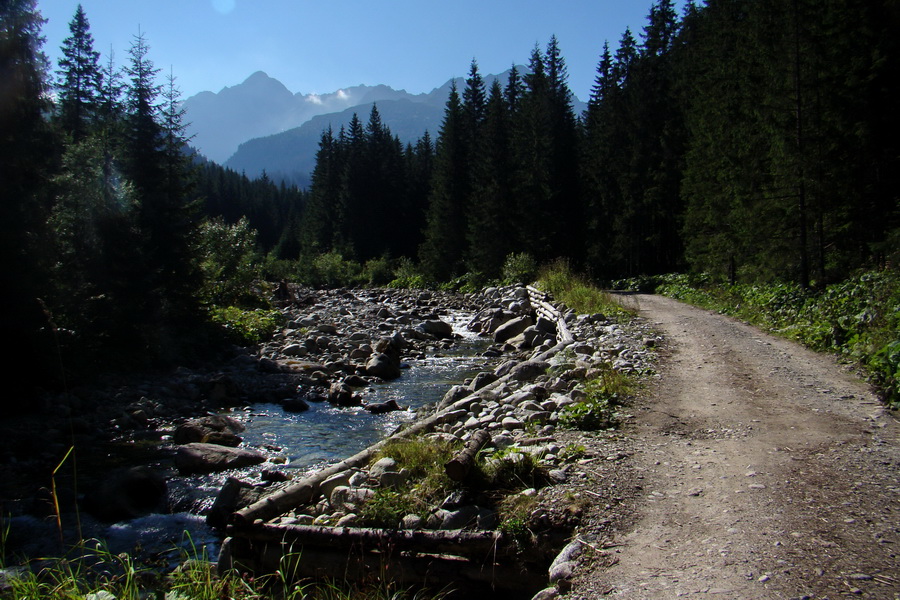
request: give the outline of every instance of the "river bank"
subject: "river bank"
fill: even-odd
[[[390,290],[338,290],[322,292],[294,289],[283,309],[289,325],[272,340],[255,349],[235,350],[231,361],[206,370],[181,369],[161,377],[121,383],[103,389],[82,390],[47,400],[62,408],[49,422],[20,421],[4,441],[3,453],[14,460],[4,462],[10,482],[28,482],[25,473],[51,472],[73,438],[78,452],[78,480],[90,481],[93,456],[113,457],[126,465],[139,455],[147,466],[161,470],[167,484],[163,506],[153,506],[150,515],[125,520],[132,525],[166,513],[184,515],[182,525],[199,527],[211,504],[211,494],[196,494],[202,485],[177,464],[180,449],[196,442],[172,443],[198,415],[228,411],[243,428],[263,413],[257,407],[270,406],[297,411],[344,405],[342,419],[382,418],[384,434],[401,422],[415,420],[416,412],[409,410],[370,416],[364,408],[395,400],[399,405],[414,403],[378,396],[378,389],[391,388],[380,381],[400,373],[402,381],[422,363],[446,357],[464,336],[453,333],[452,314],[480,313],[472,326],[491,340],[479,348],[478,365],[472,365],[472,378],[448,393],[450,397],[483,384],[501,363],[519,362],[552,347],[555,340],[531,326],[498,342],[493,334],[499,326],[532,311],[521,288],[506,288],[467,296]],[[576,315],[567,315],[579,341],[569,349],[565,366],[557,374],[569,373],[566,379],[534,373],[538,394],[575,389],[578,380],[602,363],[623,370],[647,370],[655,338],[645,330],[610,323],[603,315]],[[278,440],[235,432],[262,459],[257,466],[227,475],[249,476],[256,486],[272,485],[315,467],[315,460],[301,464]],[[30,498],[20,493],[3,495],[7,513],[41,523],[47,532],[53,532],[46,496],[38,491]],[[24,541],[25,555],[50,555],[58,537],[51,534],[20,540],[13,529],[7,547]],[[61,510],[89,496],[67,486],[65,463],[56,475]],[[68,535],[75,535],[74,513],[63,514]],[[38,438],[44,443],[39,454],[28,454],[29,440],[35,446]],[[561,431],[560,438],[572,438],[571,446],[578,446],[577,437]],[[452,382],[448,380],[441,384],[441,397]],[[590,454],[579,459],[593,462],[599,458]],[[478,411],[472,411],[471,418],[485,417]],[[108,479],[101,470],[95,481]],[[384,367],[398,370],[374,374]],[[462,434],[451,427],[444,434]],[[519,428],[514,426],[511,438],[519,435]],[[88,519],[82,515],[82,533]]]

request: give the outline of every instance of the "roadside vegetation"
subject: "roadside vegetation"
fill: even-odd
[[[832,352],[862,367],[870,380],[878,389],[889,406],[895,409],[900,408],[900,278],[894,270],[865,271],[838,283],[807,289],[792,283],[728,283],[708,276],[671,275],[621,282],[620,287],[636,290],[652,291],[689,303],[735,317],[802,344],[816,351]]]
[[[69,557],[44,561],[41,566],[32,568],[22,567],[6,569],[0,552],[0,570],[4,575],[0,589],[0,600],[143,600],[150,598],[169,600],[262,600],[272,598],[284,600],[416,600],[420,599],[439,600],[448,594],[441,591],[425,592],[400,588],[390,582],[332,581],[297,581],[289,570],[293,555],[286,555],[283,560],[283,567],[273,573],[255,576],[233,570],[221,574],[205,550],[193,547],[182,555],[180,567],[166,573],[164,561],[141,562],[127,553],[113,554],[97,541],[87,540],[71,549]]]

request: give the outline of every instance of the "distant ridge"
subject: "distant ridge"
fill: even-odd
[[[252,177],[258,177],[264,170],[272,179],[285,181],[306,187],[315,162],[315,155],[322,132],[331,124],[335,132],[348,123],[355,112],[364,123],[376,103],[384,123],[404,143],[417,141],[427,129],[436,140],[451,85],[455,82],[459,91],[465,87],[465,77],[451,79],[428,93],[413,94],[384,85],[347,87],[328,94],[294,94],[279,81],[258,70],[238,85],[224,88],[217,93],[202,92],[185,100],[186,120],[193,147],[209,159]],[[509,75],[508,71],[497,75],[484,75],[487,87],[497,78],[505,85]],[[576,114],[580,114],[586,105],[575,99]],[[518,66],[519,74],[527,73],[527,68]]]

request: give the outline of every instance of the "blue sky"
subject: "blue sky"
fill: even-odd
[[[471,60],[476,59],[482,74],[503,72],[513,64],[526,64],[536,43],[542,48],[555,33],[568,67],[570,88],[582,101],[588,98],[604,39],[614,48],[628,25],[639,40],[652,0],[560,0],[556,2],[529,0],[458,0],[439,3],[433,0],[130,0],[81,0],[95,40],[95,48],[106,57],[112,48],[119,66],[127,60],[127,51],[140,28],[150,46],[150,59],[167,75],[171,69],[185,98],[203,90],[216,91],[240,83],[255,71],[264,71],[286,85],[292,92],[324,93],[359,84],[384,84],[413,93],[429,92],[450,78],[467,74]],[[37,0],[44,19],[45,51],[54,63],[79,0]]]

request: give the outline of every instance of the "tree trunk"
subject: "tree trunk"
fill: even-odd
[[[467,442],[462,450],[448,462],[445,465],[445,471],[449,478],[455,481],[460,482],[466,478],[475,464],[477,453],[491,441],[491,435],[485,430],[477,430]]]

